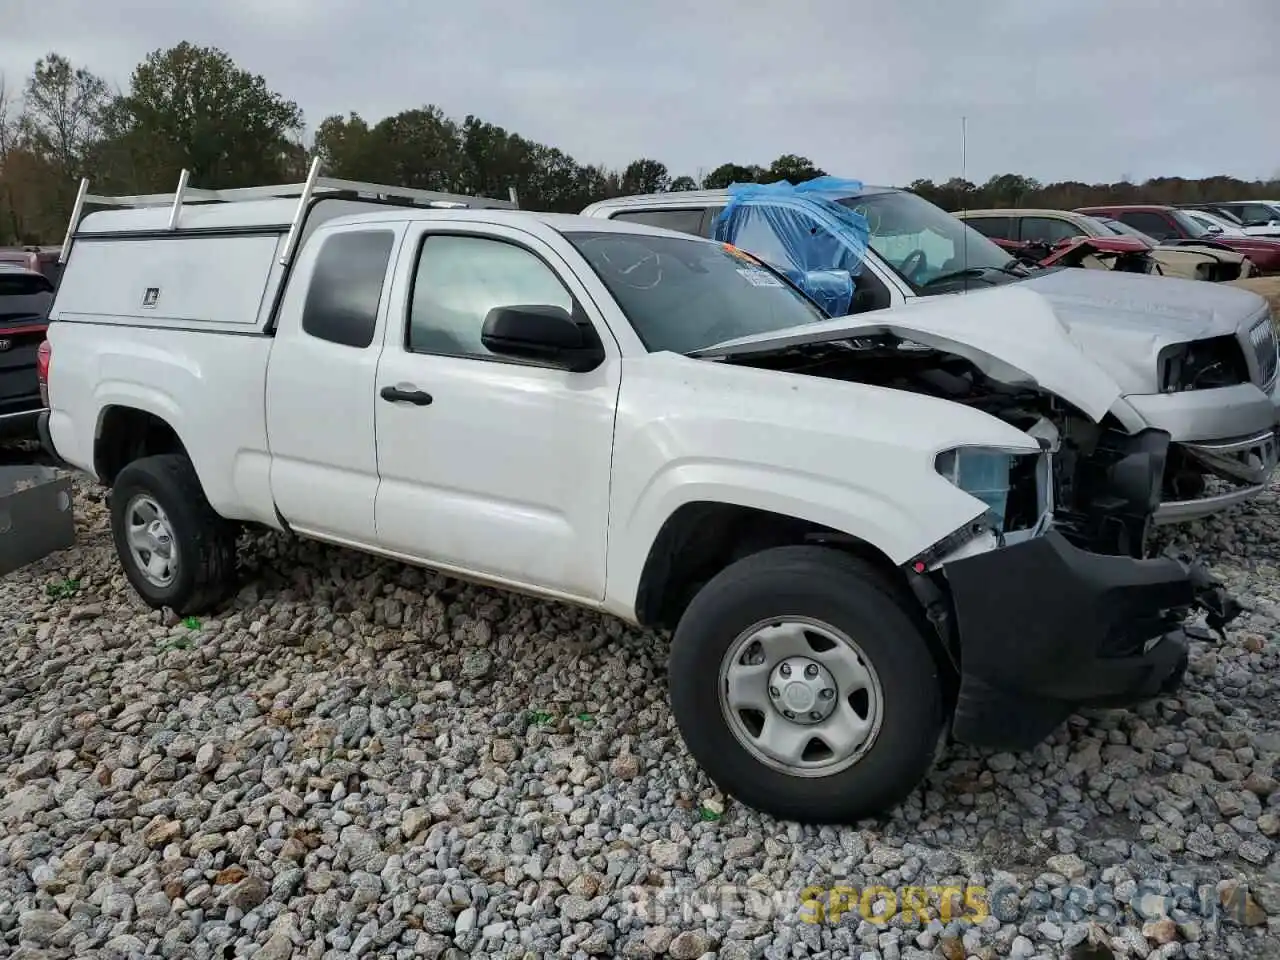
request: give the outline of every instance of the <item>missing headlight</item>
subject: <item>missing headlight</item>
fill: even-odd
[[[1246,357],[1237,339],[1233,336],[1222,336],[1166,348],[1159,356],[1160,391],[1167,393],[1232,386],[1250,382]]]
[[[1048,449],[1057,441],[1038,437],[1044,449],[1039,453],[1013,453],[1003,450],[979,447],[958,447],[939,453],[935,460],[935,468],[948,481],[988,506],[981,519],[998,537],[1040,529],[1052,512],[1051,474]]]

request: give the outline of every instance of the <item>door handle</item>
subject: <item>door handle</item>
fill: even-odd
[[[421,406],[431,405],[433,399],[431,395],[418,389],[412,385],[404,385],[402,386],[387,386],[382,388],[380,392],[382,399],[392,402],[406,402]]]

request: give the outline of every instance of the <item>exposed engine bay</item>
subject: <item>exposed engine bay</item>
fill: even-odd
[[[1075,545],[1096,553],[1144,557],[1147,539],[1161,497],[1170,451],[1169,434],[1152,428],[1132,435],[1108,416],[1100,425],[1059,398],[1037,388],[1000,382],[984,374],[970,360],[888,334],[848,340],[811,343],[725,359],[729,362],[806,375],[841,379],[932,396],[979,409],[1035,437],[1051,455],[1055,528]],[[1013,464],[1003,525],[1005,531],[1027,530],[1038,522],[1035,470],[1028,464]],[[1202,365],[1195,360],[1171,364],[1170,379],[1191,390],[1218,376],[1216,358],[1211,352]]]

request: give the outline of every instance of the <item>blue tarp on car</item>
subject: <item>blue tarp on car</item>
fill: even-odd
[[[715,239],[730,243],[773,265],[817,302],[829,316],[837,316],[847,311],[853,292],[853,278],[861,273],[869,236],[866,217],[835,201],[861,192],[864,186],[859,181],[826,176],[798,184],[782,181],[768,184],[736,183],[729,187],[729,201],[715,222]],[[815,215],[825,226],[821,230],[814,226]]]

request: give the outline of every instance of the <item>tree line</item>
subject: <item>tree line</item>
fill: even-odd
[[[558,148],[531,140],[471,114],[458,121],[431,103],[371,122],[354,113],[324,118],[308,144],[301,108],[220,50],[186,42],[149,54],[133,71],[124,89],[112,89],[105,79],[53,52],[37,61],[29,75],[11,86],[0,75],[0,244],[60,242],[81,176],[91,177],[94,192],[131,194],[172,191],[181,169],[187,168],[196,187],[224,188],[301,180],[312,158],[319,155],[327,176],[502,198],[514,187],[524,208],[574,213],[596,200],[619,195],[725,187],[732,182],[804,181],[825,173],[804,156],[785,153],[768,165],[725,163],[701,175],[673,174],[662,161],[644,156],[619,169],[581,162]],[[980,185],[956,177],[942,183],[918,179],[907,186],[948,210],[997,206],[1071,207],[1104,202],[1181,202],[1280,196],[1280,180],[1243,181],[1225,176],[1202,179],[1158,178],[1141,183],[1043,183],[1017,174],[1001,174]]]

